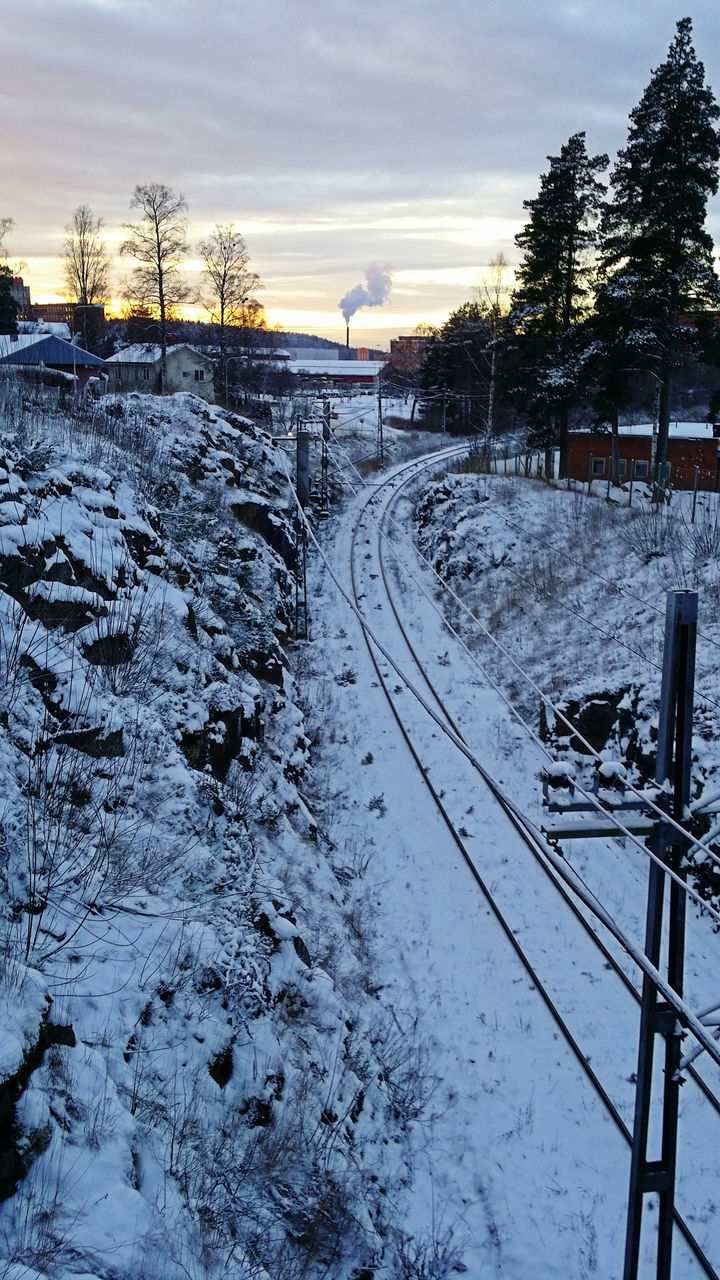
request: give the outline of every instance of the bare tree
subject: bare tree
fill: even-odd
[[[226,329],[227,325],[248,324],[257,313],[259,306],[252,293],[262,286],[259,276],[249,268],[250,257],[244,237],[232,224],[216,224],[213,233],[199,242],[198,251],[204,264],[204,282],[207,294],[204,303],[219,331],[220,358],[226,399],[228,394],[228,383],[226,341]]]
[[[487,430],[488,442],[495,432],[495,404],[496,392],[498,340],[505,329],[510,310],[510,291],[505,278],[510,264],[504,252],[500,251],[489,263],[486,271],[480,282],[473,290],[474,297],[480,306],[492,335],[489,359],[489,379],[487,417]]]
[[[14,220],[9,217],[0,217],[0,261],[7,262],[7,249],[5,243],[6,236],[11,232],[14,226]]]
[[[66,225],[66,237],[63,247],[64,266],[63,270],[67,296],[83,306],[96,304],[106,299],[109,288],[110,262],[101,234],[104,223],[102,218],[96,217],[88,206],[80,205],[75,209],[71,223]]]
[[[135,258],[139,264],[132,272],[127,289],[128,300],[155,311],[159,319],[161,355],[161,378],[163,389],[166,384],[167,322],[173,308],[189,300],[192,293],[180,273],[181,262],[189,251],[187,236],[188,219],[186,198],[160,182],[136,186],[130,207],[139,209],[142,215],[140,223],[124,225],[127,237],[120,247],[120,254]]]
[[[489,319],[499,322],[510,313],[510,288],[507,282],[507,275],[510,264],[504,252],[500,251],[488,264],[487,268],[480,281],[473,289],[473,297],[487,313]]]

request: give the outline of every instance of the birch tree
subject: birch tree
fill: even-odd
[[[245,324],[258,307],[254,292],[262,286],[259,276],[250,269],[250,257],[244,237],[232,224],[217,224],[211,234],[199,242],[198,251],[204,265],[205,306],[218,329],[221,366],[226,400],[228,391],[227,350],[227,326]]]
[[[163,389],[166,383],[167,325],[173,309],[190,300],[191,292],[181,273],[181,266],[189,251],[187,232],[189,219],[187,202],[184,196],[161,183],[136,186],[130,204],[141,212],[140,222],[125,224],[126,238],[120,246],[121,255],[132,257],[138,264],[132,271],[127,288],[127,296],[134,304],[150,308],[158,317],[161,354],[161,378]]]

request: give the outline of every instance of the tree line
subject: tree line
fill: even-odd
[[[159,182],[136,186],[129,205],[139,213],[137,221],[124,224],[125,237],[119,248],[120,255],[135,262],[123,291],[130,315],[147,319],[157,334],[164,368],[168,342],[168,324],[183,304],[201,301],[217,328],[222,368],[226,368],[227,327],[239,324],[250,327],[258,323],[263,311],[255,296],[261,285],[260,277],[251,269],[249,252],[244,237],[233,224],[216,224],[215,229],[195,246],[204,268],[200,290],[192,290],[181,270],[190,253],[188,205],[184,195]],[[104,221],[85,205],[79,205],[67,227],[62,251],[65,297],[84,308],[108,301],[112,262],[103,235]],[[11,218],[1,218],[0,231],[0,332],[14,332],[17,307],[11,292],[12,271],[7,262],[6,238],[14,226]]]
[[[708,198],[717,192],[720,153],[719,110],[693,46],[691,19],[680,19],[665,62],[655,70],[639,103],[631,113],[626,145],[619,151],[607,188],[601,180],[609,164],[607,155],[588,155],[584,131],[571,136],[540,177],[538,196],[523,203],[529,217],[515,241],[522,255],[508,306],[494,280],[454,313],[429,342],[422,379],[426,404],[441,406],[450,429],[492,434],[498,407],[515,412],[527,426],[533,447],[559,447],[560,475],[566,476],[568,423],[573,409],[590,409],[595,426],[613,432],[613,479],[618,480],[618,424],[642,384],[651,386],[658,429],[654,481],[661,486],[666,475],[667,444],[674,389],[679,370],[693,359],[720,364],[720,283],[715,271],[713,242],[705,228]],[[497,272],[507,264],[501,255],[491,266]],[[709,408],[720,413],[718,396]]]

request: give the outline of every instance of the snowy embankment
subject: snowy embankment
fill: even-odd
[[[474,1276],[558,1276],[608,1273],[624,1192],[625,1152],[604,1152],[605,1123],[578,1087],[526,980],[514,972],[456,867],[446,870],[439,828],[380,709],[364,640],[314,555],[309,556],[310,643],[292,646],[292,500],[279,447],[251,425],[187,396],[112,398],[65,416],[10,396],[6,399],[0,491],[0,756],[3,840],[0,1104],[8,1135],[0,1159],[0,1277],[4,1280],[200,1280],[442,1280],[466,1269]],[[701,585],[701,631],[715,644],[715,499],[708,500],[694,526],[669,512],[627,511],[521,480],[454,476],[429,487],[418,506],[421,546],[519,661],[588,732],[608,726],[602,752],[648,775],[667,585]],[[718,794],[715,707],[698,696],[696,792]],[[443,655],[449,640],[421,606],[425,642],[456,689],[489,706],[479,675]],[[538,721],[538,698],[500,656],[482,658],[530,720]],[[352,512],[345,506],[324,525],[323,542],[340,575],[346,572]],[[492,733],[509,791],[517,779],[521,730],[498,717]],[[352,403],[340,424],[357,454],[376,446],[373,413]],[[547,716],[542,729],[559,755],[583,760]],[[713,695],[716,667],[703,638],[698,687]],[[519,799],[539,798],[538,778],[522,776]],[[481,840],[487,824],[467,805],[468,824]],[[608,632],[623,640],[610,669]],[[698,950],[689,979],[707,975]]]
[[[383,699],[357,622],[323,563],[313,561],[310,665],[304,681],[322,702],[322,754],[336,789],[332,823],[336,841],[366,849],[367,908],[380,941],[373,967],[385,1001],[398,1009],[422,1041],[428,1101],[405,1210],[409,1227],[430,1229],[424,1246],[438,1276],[465,1264],[472,1275],[546,1278],[620,1274],[630,1150],[587,1085],[441,825]],[[540,821],[543,746],[588,779],[595,764],[542,708],[540,686],[595,740],[604,761],[625,758],[638,782],[651,775],[666,588],[714,581],[714,563],[702,550],[714,527],[715,499],[706,499],[693,527],[679,510],[632,510],[522,479],[453,475],[424,487],[416,507],[423,551],[505,647],[501,652],[417,563],[404,535],[411,504],[400,504],[391,536],[404,567],[398,571],[397,601],[416,646],[473,749],[525,812]],[[430,723],[422,748],[423,763],[446,802],[455,803],[477,865],[630,1128],[637,1049],[637,1007],[609,981],[603,957],[579,940],[559,896],[523,860],[510,831],[500,831],[496,803],[454,762],[452,749]],[[620,840],[575,842],[571,860],[635,943],[642,947],[647,866],[643,850]],[[700,1114],[691,1087],[683,1093],[677,1202],[712,1259],[718,1255],[714,1213],[717,1122]],[[417,678],[383,601],[372,517],[362,526],[356,549],[361,607],[399,668],[387,672],[405,723],[421,719],[409,685]],[[695,1009],[715,998],[718,951],[712,921],[693,906],[689,912],[687,990]],[[695,792],[707,800],[716,789],[717,747],[709,705],[702,704],[697,724]],[[351,534],[365,497],[362,493],[320,539],[338,583],[346,583]],[[701,607],[700,680],[713,671],[714,619],[706,599]],[[430,607],[435,594],[473,652],[468,655]],[[688,1280],[699,1273],[694,1258],[678,1239],[675,1270]],[[533,731],[529,735],[492,691],[490,675]],[[652,1217],[644,1241],[644,1262],[650,1275],[653,1244]],[[713,870],[699,854],[705,892],[712,893]],[[619,661],[610,660],[612,628],[620,632]],[[619,619],[627,614],[634,639],[624,637]],[[620,962],[638,982],[637,971],[618,948]],[[533,679],[524,682],[512,657]],[[716,1090],[717,1071],[705,1064]]]
[[[667,591],[697,589],[699,604],[694,730],[693,833],[711,845],[716,821],[700,811],[713,806],[718,791],[720,708],[720,496],[700,493],[693,522],[691,494],[675,494],[670,506],[651,504],[649,493],[635,489],[632,507],[627,506],[628,491],[615,490],[611,501],[558,487],[517,477],[456,475],[425,489],[416,508],[420,549],[463,604],[479,621],[475,626],[457,601],[448,606],[452,618],[461,622],[478,656],[519,709],[545,738],[552,751],[568,761],[589,784],[596,760],[542,701],[541,690],[603,759],[624,762],[633,781],[640,784],[653,777]],[[693,855],[702,892],[715,901],[720,890],[714,864],[695,849]]]
[[[0,1274],[5,1280],[392,1275],[390,1259],[405,1246],[393,1223],[398,1185],[408,1179],[407,1127],[415,1116],[404,1098],[414,1059],[398,1046],[397,1024],[376,1000],[362,917],[363,848],[337,850],[309,810],[309,741],[285,655],[291,630],[291,506],[279,450],[251,425],[186,396],[110,398],[69,415],[49,411],[7,392],[0,477],[0,768],[3,778]],[[386,1272],[361,1269],[383,1255]]]

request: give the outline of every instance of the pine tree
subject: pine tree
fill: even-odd
[[[608,165],[607,155],[588,156],[583,132],[572,135],[557,156],[549,156],[550,169],[541,176],[538,197],[523,202],[531,217],[515,242],[525,255],[517,272],[518,285],[513,296],[512,320],[519,340],[516,371],[516,397],[529,403],[539,437],[549,444],[556,435],[560,441],[560,476],[565,474],[567,462],[567,424],[575,371],[576,327],[588,309],[597,219],[606,192],[598,178]]]
[[[4,265],[0,265],[0,334],[13,334],[17,333],[16,319],[18,307],[12,293],[12,275],[10,269]]]
[[[617,383],[621,367],[627,377],[644,370],[655,377],[659,391],[655,480],[660,483],[665,471],[674,369],[687,357],[694,343],[692,319],[705,309],[717,307],[720,295],[713,265],[713,243],[705,228],[707,199],[717,191],[720,136],[715,123],[720,113],[691,43],[692,21],[688,17],[677,22],[677,33],[665,61],[653,74],[638,106],[631,112],[627,146],[620,151],[611,179],[612,196],[602,220],[600,257],[601,283],[597,296],[598,332],[606,345],[610,377]]]

